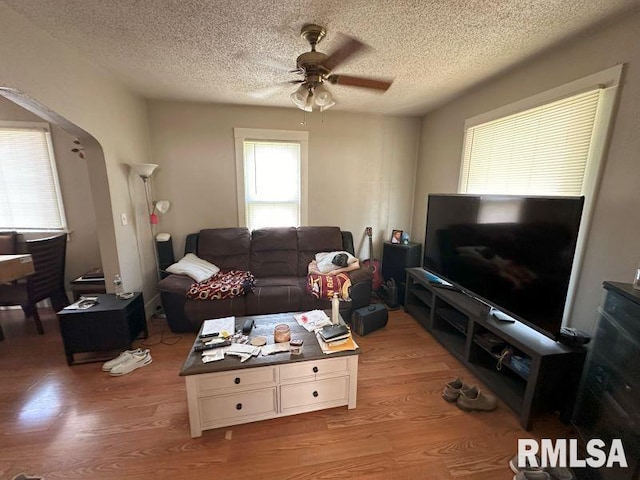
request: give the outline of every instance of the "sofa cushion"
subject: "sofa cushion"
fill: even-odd
[[[289,276],[291,277],[286,277],[272,277],[256,278],[254,286],[264,287],[269,286],[285,286],[300,287],[299,277]]]
[[[258,286],[258,280],[253,291],[244,296],[247,315],[258,315],[270,313],[276,313],[300,311],[301,297],[309,295],[298,286],[286,285],[266,285]]]
[[[324,226],[320,227],[298,227],[297,231],[298,251],[297,277],[306,277],[309,263],[315,259],[316,253],[323,252],[327,252],[343,250],[341,231],[339,227]]]
[[[193,254],[189,253],[180,260],[166,268],[167,272],[175,274],[182,274],[188,276],[197,282],[202,282],[209,279],[220,271],[219,267],[205,260],[200,258]]]
[[[251,238],[251,255],[250,270],[256,278],[284,276],[288,277],[296,276],[298,256],[297,247],[297,237],[295,227],[284,227],[280,228],[269,228],[253,230]]]
[[[205,229],[200,231],[198,238],[198,257],[202,258],[216,265],[223,270],[250,270],[249,262],[251,246],[251,236],[249,230],[245,228],[222,228],[218,229]]]
[[[184,312],[188,322],[191,331],[198,331],[204,320],[214,318],[220,318],[230,316],[242,316],[246,315],[245,300],[246,296],[241,296],[223,300],[207,301],[187,299],[184,305]]]

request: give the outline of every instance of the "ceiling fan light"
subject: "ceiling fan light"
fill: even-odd
[[[315,102],[319,107],[323,107],[330,108],[326,106],[330,104],[330,106],[335,105],[331,93],[323,86],[321,85],[316,88],[314,93],[315,95]]]
[[[304,108],[305,111],[312,111],[313,109],[315,97],[314,93],[311,91],[309,91],[309,95],[307,96]]]
[[[336,104],[335,101],[331,100],[328,104],[320,106],[320,111],[323,112],[329,109],[335,105]]]
[[[292,102],[299,108],[303,110],[307,102],[309,96],[309,92],[305,86],[301,85],[297,90],[290,95]]]

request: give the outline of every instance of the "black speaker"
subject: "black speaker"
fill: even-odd
[[[161,278],[164,278],[168,275],[165,270],[172,264],[175,263],[171,234],[163,233],[156,234],[156,244]]]
[[[394,279],[397,287],[398,300],[400,304],[404,304],[404,300],[406,279],[406,268],[421,266],[422,245],[418,243],[410,242],[406,244],[396,244],[389,242],[384,242],[383,249],[382,266],[381,270],[383,278],[386,280]]]

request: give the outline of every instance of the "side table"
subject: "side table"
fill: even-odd
[[[102,268],[96,268],[70,282],[70,287],[73,297],[74,302],[78,300],[83,295],[101,293],[106,293],[104,274],[102,272]]]
[[[69,365],[82,362],[74,362],[73,355],[77,353],[109,351],[130,348],[133,341],[143,332],[144,338],[148,337],[148,332],[144,309],[143,296],[141,292],[136,292],[132,298],[124,300],[119,299],[113,294],[101,294],[95,295],[98,299],[98,304],[90,308],[82,310],[75,310],[63,309],[57,313],[66,357]],[[88,361],[102,361],[100,358]]]

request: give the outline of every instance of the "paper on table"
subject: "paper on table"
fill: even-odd
[[[200,336],[203,337],[210,336],[216,334],[221,334],[224,332],[228,333],[228,335],[233,335],[235,332],[235,316],[231,316],[217,319],[211,319],[205,320]]]
[[[277,343],[263,346],[261,349],[263,356],[279,353],[288,352],[290,351],[290,342],[283,342],[281,343]]]
[[[359,347],[351,335],[344,340],[339,341],[331,343],[324,342],[318,333],[316,333],[316,337],[321,348],[324,354],[329,354],[344,351],[352,351],[358,349]]]
[[[322,327],[326,325],[331,325],[331,321],[324,311],[320,310],[311,310],[313,311],[306,312],[299,314],[295,314],[294,317],[298,323],[300,325],[310,332]]]
[[[214,349],[214,351],[210,353],[203,353],[202,358],[202,362],[205,363],[210,363],[208,362],[223,360],[224,358],[224,353],[221,348],[217,349]]]

